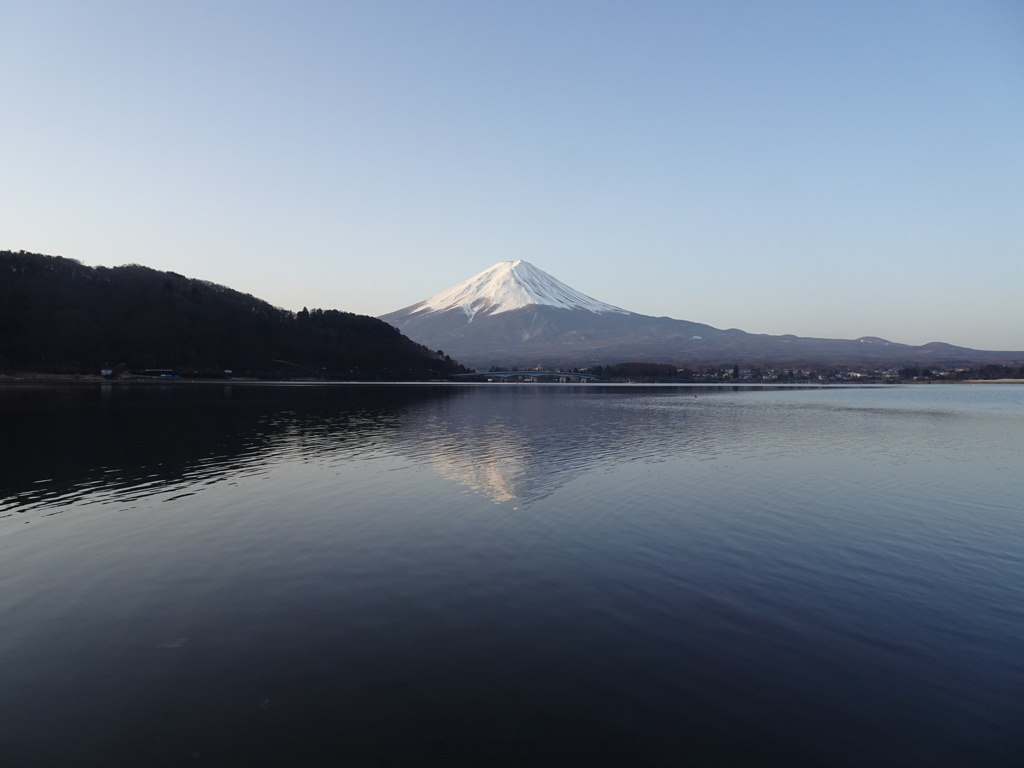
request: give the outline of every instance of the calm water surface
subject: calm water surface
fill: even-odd
[[[1024,751],[1024,386],[753,390],[578,386],[22,386],[0,385],[0,756],[10,766],[625,766],[634,765],[1019,766]]]

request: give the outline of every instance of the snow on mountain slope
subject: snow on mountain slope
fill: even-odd
[[[599,313],[609,312],[631,314],[626,310],[591,298],[573,289],[524,260],[502,262],[455,286],[403,310],[403,314],[421,316],[461,308],[470,323],[477,314],[495,315],[533,305],[538,305],[569,309],[579,309]]]

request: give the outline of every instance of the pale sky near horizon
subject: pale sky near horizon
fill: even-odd
[[[580,291],[629,310],[763,333],[846,338],[874,335],[909,344],[943,341],[981,349],[1024,350],[1024,3],[1019,0],[935,0],[632,2],[394,2],[83,2],[0,0],[0,247],[72,257],[92,266],[137,263],[229,285],[289,309],[321,307],[378,315],[418,302],[501,261],[524,259]]]

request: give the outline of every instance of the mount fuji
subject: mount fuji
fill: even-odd
[[[415,304],[379,317],[418,343],[443,351],[467,366],[583,366],[630,361],[666,362],[675,364],[878,365],[921,364],[944,365],[1024,361],[1024,352],[986,352],[935,342],[921,346],[904,345],[872,336],[849,340],[753,334],[736,329],[722,330],[705,324],[635,313],[590,297],[574,289],[524,260],[501,262],[463,282]]]

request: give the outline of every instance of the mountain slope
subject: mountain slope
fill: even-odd
[[[129,369],[170,368],[183,373],[232,369],[236,375],[325,377],[354,379],[424,379],[458,372],[460,367],[442,354],[428,350],[376,318],[331,310],[289,312],[249,295],[219,285],[137,265],[110,268],[85,266],[74,260],[22,252],[0,251],[0,373],[13,369],[53,373],[98,373],[102,367],[123,365]]]
[[[706,364],[850,365],[955,364],[1022,361],[1024,352],[986,352],[936,343],[916,347],[871,337],[849,340],[751,334],[737,329],[721,330],[705,324],[633,313],[582,294],[525,261],[501,262],[466,281],[410,306],[380,317],[428,347],[442,347],[465,364],[480,367],[495,365],[587,366],[628,360],[667,362],[679,365]]]

